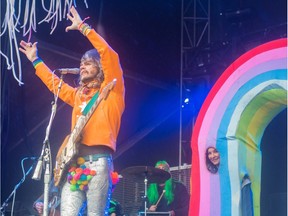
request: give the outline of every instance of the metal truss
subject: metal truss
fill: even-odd
[[[191,90],[190,85],[195,85],[194,78],[200,74],[200,80],[203,72],[195,70],[195,66],[199,66],[199,68],[204,65],[203,59],[199,59],[199,62],[195,63],[197,54],[199,51],[198,47],[203,47],[210,43],[210,0],[182,0],[181,13],[181,48],[180,83],[180,100],[179,102],[180,110],[179,145],[179,168],[182,164],[182,155],[185,151],[185,147],[190,144],[191,134],[195,121],[195,117],[193,114],[196,108],[192,106],[187,108],[190,110],[190,116],[187,116],[184,110],[184,106],[189,105],[183,103],[187,93]],[[208,55],[203,57],[204,59],[209,61],[209,53],[206,54]],[[187,133],[187,128],[191,132]]]

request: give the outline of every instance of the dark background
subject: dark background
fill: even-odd
[[[82,1],[77,1],[77,8],[82,18],[89,16],[92,17],[86,22],[92,25],[119,54],[124,73],[126,88],[126,109],[124,113],[118,141],[118,150],[115,156],[115,170],[119,172],[127,167],[143,165],[152,166],[159,160],[167,160],[171,166],[177,166],[179,162],[179,133],[181,100],[179,94],[181,59],[181,0],[157,0],[121,1],[87,0],[88,10]],[[268,0],[211,0],[211,44],[202,43],[196,50],[195,55],[191,61],[193,63],[190,72],[186,74],[194,80],[189,93],[191,104],[183,108],[181,163],[191,163],[190,142],[192,127],[202,103],[210,89],[224,70],[243,53],[258,45],[276,39],[287,36],[287,4],[285,0],[272,1]],[[21,54],[24,85],[20,87],[15,80],[1,55],[1,204],[5,201],[23,175],[21,168],[21,160],[26,157],[39,156],[50,116],[52,96],[35,75],[31,63]],[[263,158],[262,189],[262,215],[270,215],[269,209],[286,209],[287,175],[287,110],[277,116],[266,129],[262,142]],[[31,42],[38,41],[39,54],[51,69],[79,66],[79,60],[84,52],[92,47],[90,43],[77,31],[65,33],[64,28],[71,23],[64,19],[58,25],[54,33],[50,35],[51,22],[37,25],[37,32],[33,32]],[[58,110],[50,134],[50,141],[53,158],[58,147],[70,130],[70,108],[58,100]],[[23,208],[30,208],[33,202],[43,190],[43,182],[31,180],[31,173],[17,191],[16,199]],[[4,34],[1,38],[1,51],[8,52],[8,36]],[[45,16],[41,5],[37,4],[36,10],[39,21]],[[206,68],[196,68],[196,62],[201,56]],[[76,78],[72,75],[64,77],[66,81],[74,85]],[[24,165],[26,171],[34,161],[25,160]],[[205,62],[208,50],[212,57],[210,63]],[[5,14],[5,7],[1,3],[1,21]],[[28,40],[19,33],[17,43],[22,39]],[[234,15],[235,11],[245,11],[239,15]]]

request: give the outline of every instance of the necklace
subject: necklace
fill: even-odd
[[[95,89],[100,88],[100,85],[98,81],[92,81],[92,82],[82,85],[79,90],[79,96],[81,101],[85,101],[87,100],[87,96],[90,95],[92,89]],[[81,97],[85,96],[84,97],[84,98]]]
[[[98,82],[96,81],[94,81],[83,85],[79,88],[79,96],[82,103],[79,107],[81,108],[81,112],[83,112],[83,111],[87,105],[87,99],[93,98],[91,97],[98,91],[92,91],[98,89],[100,86]]]

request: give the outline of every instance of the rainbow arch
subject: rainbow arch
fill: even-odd
[[[287,39],[279,39],[259,46],[249,51],[243,55],[228,67],[212,88],[202,106],[195,124],[191,142],[192,154],[191,185],[191,194],[189,216],[216,216],[220,215],[235,216],[241,215],[240,203],[241,195],[241,182],[246,173],[250,178],[252,183],[251,187],[253,195],[253,207],[255,216],[260,215],[261,164],[262,158],[260,144],[265,129],[272,119],[279,113],[287,107]],[[212,174],[207,170],[205,160],[205,152],[208,146],[216,147],[220,154],[220,166],[217,174]]]

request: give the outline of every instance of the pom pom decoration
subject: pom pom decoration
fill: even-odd
[[[91,176],[95,176],[96,175],[96,171],[94,170],[90,170],[90,174]]]
[[[88,185],[88,181],[82,181],[82,185]]]
[[[81,175],[83,171],[83,169],[81,168],[77,168],[75,171],[76,173]]]
[[[71,183],[70,188],[71,191],[76,191],[77,190],[76,185],[72,185]]]
[[[88,175],[90,174],[90,169],[85,168],[83,171],[83,174]]]
[[[119,181],[119,176],[117,172],[112,172],[110,173],[112,180],[112,185],[115,186]]]
[[[79,188],[79,189],[83,191],[84,187],[84,185],[80,185]]]
[[[67,180],[69,184],[70,182],[70,190],[73,191],[79,190],[86,191],[89,189],[88,186],[89,181],[93,178],[92,177],[96,175],[96,171],[94,170],[92,170],[86,167],[85,163],[85,159],[83,157],[79,157],[78,159],[77,157],[77,166],[76,164],[72,164],[69,170],[69,172],[67,176]],[[116,187],[115,186],[119,181],[119,176],[117,172],[111,172],[110,174],[112,181],[112,187]]]
[[[77,164],[80,165],[84,164],[85,163],[85,159],[83,157],[79,157],[78,159],[77,157]]]
[[[76,173],[73,177],[74,180],[79,180],[81,175],[82,174]]]
[[[77,166],[76,164],[72,164],[69,170],[69,174],[68,172],[67,179],[68,183],[70,183],[70,189],[71,191],[75,191],[79,190],[86,191],[89,189],[88,186],[89,181],[93,178],[92,177],[96,175],[96,171],[95,170],[91,170],[85,166],[85,160],[83,157],[79,157],[78,159],[77,157]]]
[[[80,180],[82,181],[86,181],[87,179],[87,175],[83,174],[80,176]]]
[[[76,167],[74,166],[70,168],[68,172],[72,172],[76,170]]]
[[[87,181],[89,181],[93,178],[92,177],[91,175],[87,175]]]
[[[75,185],[76,185],[77,181],[76,183],[76,180],[72,179],[73,180],[69,181],[70,184]]]
[[[70,174],[68,174],[67,179],[67,181],[69,181],[73,179],[73,176]]]

